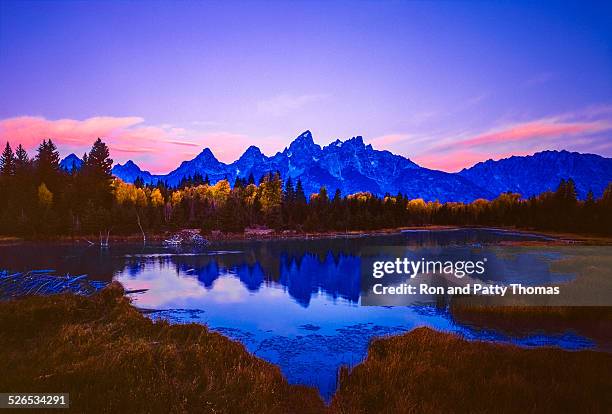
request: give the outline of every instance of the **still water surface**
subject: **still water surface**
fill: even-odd
[[[354,365],[363,360],[370,340],[374,337],[404,333],[420,326],[427,326],[442,331],[458,333],[470,339],[510,342],[525,346],[555,345],[569,350],[593,347],[593,341],[570,332],[533,333],[514,338],[494,331],[473,328],[454,320],[443,304],[429,303],[414,306],[374,307],[360,306],[360,251],[378,246],[404,246],[417,256],[440,252],[460,259],[484,251],[496,262],[496,281],[537,285],[568,281],[574,276],[550,272],[550,262],[559,258],[559,254],[534,247],[525,252],[497,254],[487,249],[501,242],[535,240],[540,236],[485,229],[463,229],[459,230],[405,232],[401,234],[340,239],[218,243],[206,249],[188,250],[150,246],[117,244],[106,250],[95,247],[40,244],[0,248],[0,267],[16,271],[47,268],[55,269],[57,273],[86,274],[95,279],[118,280],[129,290],[148,289],[144,292],[131,295],[136,306],[146,311],[148,316],[178,322],[198,322],[241,342],[254,354],[279,366],[290,382],[316,386],[325,398],[329,398],[336,388],[336,373],[340,365]]]

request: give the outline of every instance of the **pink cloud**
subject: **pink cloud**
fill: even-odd
[[[565,149],[586,152],[593,152],[606,147],[600,132],[612,130],[612,123],[605,120],[586,122],[560,122],[556,119],[547,119],[518,124],[463,138],[449,137],[441,139],[425,148],[414,156],[414,160],[422,166],[453,172],[488,159],[499,159],[514,155],[526,155],[547,149]]]
[[[513,155],[529,155],[529,151],[500,152],[493,154],[488,154],[480,152],[458,150],[453,152],[436,155],[432,154],[421,155],[413,158],[416,163],[427,168],[440,170],[450,172],[455,172],[467,167],[473,166],[475,164],[492,158],[497,160],[503,158],[509,157]]]
[[[382,148],[398,143],[402,142],[410,138],[408,134],[389,134],[381,136],[368,140],[368,141],[372,146],[378,148]]]
[[[466,140],[460,141],[460,145],[464,147],[470,147],[515,141],[519,141],[549,138],[555,138],[572,135],[587,134],[598,132],[612,128],[608,122],[561,123],[541,121],[535,122],[521,124],[492,132],[482,134]]]
[[[226,132],[205,132],[186,129],[169,125],[155,126],[147,125],[142,117],[95,117],[82,120],[67,119],[51,120],[41,117],[24,116],[0,120],[0,138],[10,141],[13,146],[21,144],[32,154],[43,139],[50,138],[55,142],[63,156],[73,152],[80,156],[90,148],[92,143],[100,136],[108,145],[115,163],[126,161],[132,159],[143,168],[155,173],[165,173],[175,168],[183,161],[194,157],[206,147],[210,147],[221,161],[230,162],[238,158],[249,145],[253,144],[252,139],[245,135]]]
[[[200,145],[196,143],[189,142],[175,141],[167,141],[168,143],[177,145],[193,147],[199,147]]]
[[[20,143],[27,149],[35,149],[43,138],[52,138],[59,144],[82,145],[89,144],[98,137],[115,135],[128,128],[143,122],[143,118],[133,117],[94,117],[81,121],[69,119],[63,119],[52,121],[39,117],[24,116],[0,120],[0,135],[12,141]]]

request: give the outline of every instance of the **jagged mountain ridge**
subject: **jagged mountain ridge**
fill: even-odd
[[[476,184],[497,194],[507,191],[518,193],[526,198],[547,191],[555,191],[561,179],[571,178],[575,181],[578,197],[584,199],[589,191],[592,190],[596,198],[600,198],[608,183],[612,181],[612,159],[593,154],[586,154],[564,151],[547,151],[539,152],[529,156],[514,156],[496,161],[490,160],[479,163],[458,173],[461,176],[468,179]]]
[[[492,197],[492,194],[457,175],[423,168],[406,158],[387,151],[379,151],[364,143],[362,137],[354,137],[343,142],[338,140],[324,147],[314,143],[311,132],[306,131],[295,139],[288,147],[272,156],[266,156],[255,146],[250,146],[239,159],[227,165],[217,160],[209,149],[205,149],[192,160],[183,162],[178,168],[166,175],[151,175],[146,172],[140,173],[144,181],[153,183],[160,179],[171,185],[177,185],[183,177],[189,177],[198,174],[209,177],[212,183],[224,178],[228,179],[232,184],[236,177],[246,178],[252,173],[256,179],[269,172],[279,171],[284,180],[290,176],[295,183],[300,178],[306,193],[318,192],[321,186],[326,186],[331,194],[338,188],[344,195],[362,191],[368,191],[378,195],[402,193],[407,193],[410,197],[444,201],[470,201],[479,197]],[[127,181],[132,181],[140,174],[134,164],[129,162],[124,165],[117,165],[112,169],[115,175]]]
[[[142,170],[131,161],[113,166],[113,174],[127,182],[132,182],[139,176],[147,183],[154,183],[160,180],[176,186],[183,178],[197,175],[208,176],[212,183],[225,178],[233,184],[236,177],[246,178],[252,173],[256,179],[271,171],[279,171],[284,179],[291,177],[294,183],[300,178],[306,193],[317,192],[324,184],[332,194],[337,187],[344,195],[362,191],[369,191],[377,195],[403,193],[409,197],[429,200],[470,202],[478,198],[492,199],[503,192],[510,191],[521,193],[525,197],[556,188],[561,178],[572,178],[576,183],[579,195],[582,199],[591,188],[598,198],[612,178],[612,159],[590,154],[570,153],[566,151],[547,151],[524,157],[513,157],[497,161],[491,160],[477,164],[458,173],[448,173],[421,167],[407,158],[385,151],[376,150],[370,145],[365,145],[361,136],[342,141],[338,140],[324,147],[314,143],[311,132],[306,131],[295,139],[288,147],[272,156],[266,156],[255,146],[249,147],[239,159],[229,164],[218,161],[210,149],[206,148],[192,160],[182,162],[178,168],[166,175],[154,175]]]

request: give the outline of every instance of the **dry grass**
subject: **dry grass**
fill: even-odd
[[[612,355],[590,351],[572,352],[549,348],[537,349],[522,349],[514,346],[477,342],[469,342],[449,334],[438,333],[426,328],[419,328],[405,335],[377,340],[370,345],[367,360],[350,371],[344,369],[341,373],[341,385],[332,402],[332,411],[339,413],[425,413],[462,412],[477,413],[506,412],[511,413],[608,412],[612,404]]]
[[[199,325],[170,325],[164,322],[153,323],[129,304],[120,285],[114,284],[91,298],[66,295],[35,297],[0,304],[0,391],[5,392],[69,392],[73,412],[161,412],[220,412],[253,413],[322,412],[323,404],[315,389],[288,385],[277,367],[249,354],[241,344],[232,341]]]
[[[589,247],[569,247],[562,250],[563,258],[551,263],[551,271],[560,273],[577,275],[571,282],[560,284],[561,295],[553,297],[546,295],[540,297],[508,295],[504,297],[482,296],[473,296],[453,297],[450,307],[451,313],[456,321],[476,327],[497,330],[516,336],[523,336],[534,332],[553,333],[563,333],[569,331],[593,339],[600,348],[612,350],[612,306],[604,306],[612,304],[612,257],[610,247]]]
[[[5,392],[70,392],[72,412],[102,412],[159,413],[186,412],[257,413],[357,413],[522,412],[605,412],[612,404],[612,355],[590,351],[570,352],[554,349],[521,349],[517,347],[465,341],[454,336],[421,328],[402,336],[377,340],[372,343],[366,361],[352,370],[342,369],[340,377],[341,383],[330,407],[325,407],[314,389],[289,385],[276,367],[249,354],[241,345],[198,325],[170,325],[164,322],[152,322],[132,307],[118,284],[113,285],[90,298],[67,295],[36,297],[0,303],[0,391]]]
[[[453,319],[462,324],[470,325],[476,328],[491,329],[515,336],[525,336],[536,332],[543,333],[562,333],[570,331],[593,340],[599,348],[612,350],[612,307],[553,307],[531,306],[520,307],[516,306],[495,306],[473,305],[460,300],[453,300],[450,307]]]

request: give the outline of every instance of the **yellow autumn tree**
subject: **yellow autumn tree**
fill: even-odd
[[[182,202],[183,196],[183,194],[181,190],[177,190],[173,192],[171,196],[171,205],[174,206],[178,205]]]
[[[373,197],[372,193],[368,192],[359,192],[357,193],[351,194],[347,196],[347,199],[351,200],[355,200],[361,203],[364,203],[369,200],[373,198]]]
[[[39,203],[42,207],[47,208],[51,207],[51,206],[53,202],[53,194],[47,187],[45,183],[41,183],[38,188],[38,201]]]
[[[135,205],[139,207],[146,207],[148,203],[146,194],[142,188],[135,188],[134,186],[135,190]]]
[[[260,200],[263,212],[267,214],[280,208],[282,197],[282,182],[278,173],[273,175],[269,174],[265,176],[259,187]]]
[[[230,185],[228,181],[224,179],[219,181],[214,185],[210,187],[210,190],[213,202],[216,207],[223,206],[227,200],[231,191]]]
[[[253,184],[249,184],[244,188],[243,193],[243,198],[246,205],[251,206],[253,205],[257,196],[257,190],[258,190],[257,186]]]
[[[151,201],[151,205],[154,207],[159,207],[163,205],[164,204],[164,200],[163,196],[158,188],[155,188],[151,193],[150,199]]]
[[[113,184],[115,199],[118,204],[122,205],[128,203],[135,203],[136,199],[136,187],[130,184],[128,184],[120,180],[116,180]]]

